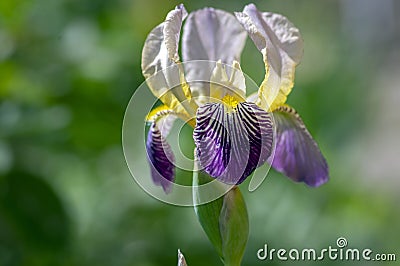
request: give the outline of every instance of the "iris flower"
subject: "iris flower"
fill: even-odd
[[[151,125],[148,133],[146,145],[153,181],[168,193],[174,180],[174,157],[166,138],[176,118],[182,119],[194,128],[193,136],[196,148],[195,155],[203,170],[212,177],[227,184],[240,184],[258,167],[268,161],[276,170],[283,173],[294,181],[303,182],[310,186],[318,186],[329,180],[327,164],[316,143],[306,128],[301,118],[293,108],[284,103],[294,84],[295,67],[300,61],[303,51],[303,42],[298,29],[283,15],[258,11],[255,5],[251,4],[245,7],[243,11],[232,14],[212,8],[205,8],[188,14],[183,5],[178,6],[167,14],[166,20],[151,31],[145,42],[142,55],[142,72],[151,91],[164,105],[157,107],[148,114],[147,120]],[[247,36],[251,38],[257,48],[262,55],[265,67],[265,77],[257,92],[246,97],[246,85],[239,61]],[[181,28],[185,19],[181,44],[183,61],[178,53]]]

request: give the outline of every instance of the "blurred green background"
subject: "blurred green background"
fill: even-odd
[[[141,190],[131,177],[124,161],[121,144],[121,130],[124,110],[133,92],[144,81],[140,67],[141,50],[146,36],[179,1],[95,0],[1,0],[0,5],[0,265],[176,265],[177,248],[183,251],[189,265],[222,265],[197,221],[193,209],[166,205],[154,199]],[[246,192],[247,184],[242,185],[248,207],[250,219],[250,238],[242,265],[282,265],[290,262],[258,261],[255,253],[266,244],[274,248],[323,248],[334,245],[338,236],[346,237],[351,247],[395,254],[400,261],[400,178],[400,118],[399,114],[400,94],[399,86],[400,80],[400,2],[393,0],[357,0],[327,1],[272,0],[255,2],[260,10],[285,14],[300,30],[305,42],[305,52],[301,65],[297,67],[295,87],[287,102],[296,108],[323,151],[330,166],[331,180],[324,186],[314,189],[295,183],[273,170],[259,189],[252,193]],[[249,39],[242,57],[242,69],[259,84],[264,74],[261,56]],[[233,12],[242,10],[245,4],[240,1],[207,1],[184,1],[188,11],[210,6]],[[356,262],[324,261],[327,265],[354,265]],[[359,265],[381,265],[377,261]],[[183,143],[193,142],[190,135]],[[318,263],[297,262],[302,265]],[[383,265],[396,265],[395,261]]]

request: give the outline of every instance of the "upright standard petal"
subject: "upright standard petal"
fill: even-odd
[[[182,44],[182,56],[184,61],[199,60],[217,61],[221,60],[222,63],[231,65],[234,60],[239,62],[241,53],[245,44],[247,34],[232,14],[224,11],[211,8],[206,8],[191,13],[188,17],[183,29]],[[209,81],[213,71],[214,63],[207,64],[203,63],[201,64],[187,64],[185,67],[187,80],[191,86],[193,96],[210,96],[208,83],[193,81]]]
[[[182,55],[184,61],[195,60],[205,60],[216,61],[220,60],[224,63],[231,64],[233,60],[240,61],[240,56],[246,41],[246,33],[233,15],[225,11],[211,8],[205,8],[191,13],[188,17],[185,25],[184,26],[182,40]]]
[[[310,186],[316,187],[321,185],[328,181],[329,177],[327,164],[317,144],[309,133],[300,117],[295,110],[287,106],[281,106],[275,111],[273,113],[276,125],[276,148],[272,166],[277,170],[283,173],[295,181],[300,182],[304,182]]]
[[[183,22],[187,15],[187,12],[183,5],[179,5],[173,10],[168,13],[165,21],[152,30],[147,37],[142,53],[142,64],[141,64],[143,75],[147,78],[153,75],[159,71],[165,69],[173,63],[179,61],[178,48],[181,27]]]
[[[244,8],[243,12],[239,12],[235,13],[237,18],[246,30],[260,52],[262,52],[266,70],[265,78],[260,87],[258,104],[264,109],[268,107],[272,111],[286,102],[287,95],[289,94],[294,84],[294,74],[296,65],[300,62],[303,51],[303,42],[298,29],[285,17],[281,15],[267,12],[262,13],[258,11],[254,4],[250,4]]]
[[[246,177],[252,173],[254,169],[262,164],[268,159],[271,154],[273,142],[273,129],[270,116],[269,114],[254,104],[245,102],[239,103],[233,101],[228,104],[222,103],[209,103],[199,107],[197,114],[197,123],[194,132],[194,138],[196,146],[197,155],[201,165],[209,175],[227,184],[238,184],[244,181]]]
[[[169,133],[170,130],[176,117],[172,111],[162,107],[160,108],[156,108],[154,114],[150,116],[148,121],[151,122],[146,142],[146,146],[151,172],[151,176],[154,183],[159,186],[162,186],[163,190],[167,193],[171,192],[173,182],[175,177],[174,160],[174,156],[169,145],[165,139]]]
[[[190,101],[185,101],[191,97],[190,89],[186,82],[182,68],[179,62],[178,48],[181,26],[183,21],[188,14],[182,5],[180,5],[168,13],[166,20],[151,31],[148,36],[145,42],[142,53],[142,63],[141,65],[143,74],[150,89],[154,95],[170,108],[179,113],[185,113],[190,116],[194,114],[197,106],[192,105]]]
[[[179,46],[180,33],[183,20],[187,17],[187,12],[182,3],[173,10],[169,12],[166,18],[165,22],[165,26],[163,29],[163,33],[165,37],[165,41],[168,54],[168,57],[175,62],[179,62],[178,46]]]

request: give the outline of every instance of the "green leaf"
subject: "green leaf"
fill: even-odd
[[[199,205],[199,203],[204,202],[206,197],[210,195],[202,190],[198,189],[198,185],[204,184],[214,179],[202,171],[194,171],[193,182],[194,208],[199,221],[210,241],[217,251],[225,265],[240,265],[248,239],[249,231],[249,226],[247,209],[242,195],[240,191],[239,187],[235,186],[231,189],[223,196],[215,200],[205,204]],[[226,186],[217,181],[213,181],[213,190],[226,189]]]
[[[223,198],[223,204],[220,215],[219,222],[220,230],[222,241],[222,252],[225,265],[240,265],[248,239],[249,231],[249,225],[247,209],[242,195],[238,186],[234,186]]]
[[[201,171],[195,171],[193,177],[193,184],[194,206],[195,212],[200,223],[203,229],[208,237],[210,241],[217,251],[220,257],[223,257],[222,250],[222,240],[219,229],[219,218],[223,204],[223,198],[221,197],[211,202],[201,205],[196,204],[199,202],[204,202],[204,197],[196,187],[199,185],[204,184],[212,180],[208,175]]]

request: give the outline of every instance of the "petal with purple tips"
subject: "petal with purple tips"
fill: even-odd
[[[273,140],[273,129],[270,116],[269,114],[254,104],[243,102],[233,106],[228,106],[224,103],[208,103],[199,108],[197,114],[196,126],[194,132],[194,138],[196,146],[197,156],[199,158],[200,164],[209,175],[227,184],[238,184],[244,181],[246,177],[251,174],[253,170],[265,162],[271,155]]]
[[[276,125],[276,147],[275,154],[272,165],[276,170],[283,173],[296,182],[304,182],[310,186],[316,187],[321,185],[328,181],[329,177],[327,164],[317,144],[309,133],[300,117],[293,108],[287,106],[283,106],[274,111],[273,113]]]
[[[161,110],[152,117],[150,118],[151,124],[148,133],[146,144],[146,148],[151,171],[151,176],[154,183],[159,186],[162,186],[163,190],[167,193],[171,192],[173,182],[175,177],[174,156],[170,146],[165,139],[169,133],[170,130],[176,117],[170,110]]]
[[[154,122],[149,129],[146,145],[147,152],[151,170],[151,175],[154,183],[159,186],[162,186],[163,190],[167,193],[171,192],[172,187],[172,183],[174,180],[174,173],[173,154],[171,149],[169,145],[162,136],[160,131]]]

